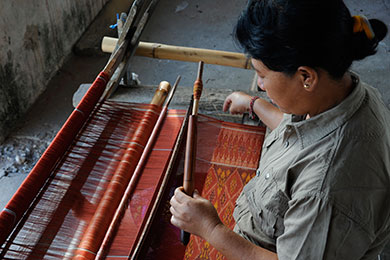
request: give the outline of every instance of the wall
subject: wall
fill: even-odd
[[[110,0],[0,0],[0,144],[15,124],[44,90],[49,80],[61,66],[75,43],[102,8]]]

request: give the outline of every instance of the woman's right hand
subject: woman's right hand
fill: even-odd
[[[249,111],[250,107],[251,96],[243,92],[234,92],[228,96],[225,100],[224,102],[223,109],[224,112],[228,111],[228,109],[231,114],[242,114]]]
[[[206,240],[209,240],[211,235],[217,226],[222,223],[215,208],[210,201],[200,196],[197,190],[194,190],[193,197],[189,196],[183,192],[183,187],[178,187],[175,191],[173,196],[170,201],[171,206],[170,211],[172,214],[171,223],[177,227],[188,232],[201,237]]]

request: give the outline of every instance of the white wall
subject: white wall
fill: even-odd
[[[48,82],[61,66],[77,41],[102,8],[110,0],[0,0],[0,144],[17,120],[23,115],[45,89]]]

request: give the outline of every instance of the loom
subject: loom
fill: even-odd
[[[183,185],[183,174],[185,137],[191,106],[188,111],[168,109],[168,101],[163,105],[170,88],[170,83],[162,82],[150,104],[142,104],[112,101],[108,98],[122,76],[125,65],[136,51],[142,31],[157,2],[136,0],[133,4],[116,46],[107,64],[20,187],[0,215],[0,259],[196,259],[200,256],[206,256],[212,259],[222,259],[221,255],[206,242],[197,237],[191,236],[186,246],[180,242],[180,231],[169,223],[169,198],[176,187]],[[232,216],[235,200],[243,187],[254,175],[258,165],[265,129],[260,127],[230,123],[197,114],[196,157],[191,158],[195,180],[194,186],[215,205],[223,223],[232,228],[234,224]]]

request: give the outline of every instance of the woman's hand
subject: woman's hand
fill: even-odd
[[[172,214],[171,223],[179,228],[198,236],[207,241],[225,256],[229,259],[277,259],[277,255],[274,253],[258,246],[250,242],[228,228],[221,222],[214,207],[211,202],[201,197],[196,190],[194,191],[193,198],[187,195],[183,191],[183,187],[181,187],[176,189],[174,195],[170,201],[171,205],[170,210]]]
[[[283,113],[275,106],[270,103],[264,99],[259,98],[254,101],[253,107],[253,111],[264,124],[272,130],[275,129],[279,125],[283,118]],[[253,97],[243,92],[234,92],[228,96],[225,100],[223,107],[223,112],[229,110],[231,114],[241,114],[250,111],[250,103],[252,98]]]
[[[231,94],[225,99],[223,107],[223,111],[226,112],[229,108],[230,113],[233,114],[242,114],[249,111],[250,102],[252,97],[249,95],[243,92],[234,92]]]
[[[206,199],[202,197],[198,194],[197,190],[194,191],[193,198],[187,195],[183,191],[183,187],[181,187],[176,189],[173,197],[171,198],[170,203],[171,204],[170,211],[172,213],[171,222],[174,225],[183,230],[198,236],[206,240],[210,237],[215,227],[222,223],[218,216],[217,212],[211,202]]]

